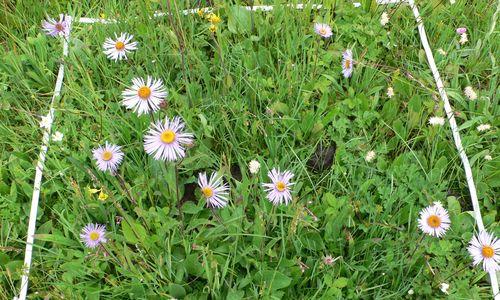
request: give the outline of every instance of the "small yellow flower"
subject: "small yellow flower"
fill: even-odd
[[[212,24],[213,25],[210,25],[209,29],[211,32],[215,32],[217,29],[216,25]]]
[[[105,19],[106,17],[107,16],[103,13],[101,13],[100,16],[101,19]]]
[[[101,191],[99,194],[98,199],[102,201],[105,201],[108,197],[109,196],[105,193]]]
[[[221,22],[221,18],[215,14],[211,13],[208,17],[208,21],[213,24],[217,24]]]
[[[201,9],[200,8],[197,12],[197,14],[201,17],[203,17],[204,13],[205,12]]]

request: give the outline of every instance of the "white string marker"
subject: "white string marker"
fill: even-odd
[[[22,300],[26,299],[29,281],[29,274],[31,266],[35,230],[36,228],[36,222],[42,177],[43,173],[44,165],[51,135],[51,130],[54,118],[54,106],[55,100],[59,97],[63,82],[64,74],[64,58],[68,56],[69,47],[68,42],[70,37],[71,27],[71,18],[69,15],[70,20],[68,23],[69,29],[67,37],[63,38],[63,59],[60,64],[57,77],[53,95],[51,101],[48,115],[46,116],[48,119],[48,126],[44,130],[42,141],[42,143],[36,168],[30,213],[25,251],[24,268],[21,280],[21,287],[20,294],[18,299]]]
[[[485,230],[482,218],[476,190],[470,165],[469,160],[462,145],[461,139],[455,118],[453,110],[451,106],[432,53],[427,37],[423,22],[420,16],[419,11],[413,0],[408,0],[408,3],[413,12],[417,25],[422,45],[425,51],[429,66],[433,74],[438,91],[444,104],[444,108],[450,125],[456,148],[458,152],[463,165],[470,194],[475,218],[478,230],[481,231]],[[495,300],[500,300],[499,288],[497,276],[496,272],[489,272],[493,296]],[[378,0],[378,4],[384,4],[402,2],[397,0]]]

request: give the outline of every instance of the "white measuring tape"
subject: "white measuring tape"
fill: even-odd
[[[463,165],[470,194],[475,218],[478,230],[481,231],[485,230],[481,214],[475,186],[469,160],[463,148],[459,132],[452,107],[451,106],[433,56],[426,34],[423,22],[420,16],[419,11],[413,0],[408,0],[408,3],[413,12],[417,25],[423,48],[424,48],[429,65],[434,77],[438,91],[444,103],[444,108],[450,125],[456,148],[458,152]],[[494,300],[500,300],[498,281],[496,272],[489,272]]]
[[[417,24],[420,37],[429,65],[434,77],[438,91],[444,103],[444,108],[448,118],[457,150],[461,159],[466,174],[466,178],[471,197],[475,218],[479,231],[484,230],[484,226],[481,215],[475,186],[469,161],[467,156],[463,148],[459,132],[452,108],[450,104],[439,73],[437,69],[431,49],[429,45],[424,26],[417,7],[413,0],[408,0],[408,3],[413,12]],[[36,170],[33,194],[29,222],[24,264],[25,271],[22,277],[20,295],[18,299],[25,300],[27,293],[29,272],[31,265],[33,245],[41,182],[46,154],[50,140],[51,129],[54,117],[54,105],[55,99],[59,97],[64,75],[64,61],[62,61],[59,70],[48,116],[49,118],[49,124],[48,128],[44,133],[40,152]],[[107,24],[117,22],[117,20],[111,19],[94,18],[81,17],[75,21],[86,24],[99,23]],[[499,288],[496,272],[489,272],[492,288],[493,295],[495,300],[500,300]],[[270,11],[274,9],[274,6],[258,5],[260,6],[246,6],[245,9],[253,11]],[[63,45],[63,56],[67,58],[68,52],[68,48],[69,34]],[[383,4],[400,3],[402,0],[377,0],[378,4]],[[201,9],[188,9],[181,12],[185,15],[194,14]],[[286,7],[291,7],[297,9],[302,9],[306,6],[303,4],[290,4]],[[159,17],[167,15],[166,13],[156,12],[152,17]],[[311,9],[321,9],[323,5],[312,5]],[[211,12],[212,8],[201,8],[202,12]],[[71,24],[69,31],[71,33]]]
[[[54,104],[57,98],[59,97],[63,82],[65,63],[64,59],[68,56],[69,41],[71,29],[71,17],[69,17],[68,27],[69,26],[68,34],[63,41],[63,58],[60,63],[54,91],[49,108],[49,112],[47,116],[48,124],[43,134],[42,143],[36,168],[30,213],[27,236],[26,243],[24,265],[23,275],[21,279],[21,287],[19,299],[26,299],[29,279],[29,274],[31,266],[36,221],[40,193],[40,189],[46,156],[51,136],[51,131],[54,118]]]

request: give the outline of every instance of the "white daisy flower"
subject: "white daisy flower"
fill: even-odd
[[[99,244],[108,242],[105,236],[106,232],[105,226],[103,225],[90,223],[85,226],[82,230],[80,237],[86,247],[90,248],[94,248],[98,246]]]
[[[492,160],[492,156],[490,155],[485,155],[484,158],[485,160],[490,161]]]
[[[392,87],[388,87],[387,89],[387,93],[386,93],[388,97],[388,98],[392,98],[395,94],[394,95],[394,91]]]
[[[280,171],[273,168],[268,174],[269,178],[271,179],[272,183],[266,183],[262,184],[267,193],[267,199],[275,205],[283,204],[283,201],[287,206],[292,199],[291,188],[295,183],[290,182],[294,175],[294,174],[289,171],[280,172]]]
[[[389,23],[390,17],[389,19],[389,15],[385,12],[383,12],[381,16],[380,23],[383,27],[384,26]]]
[[[430,117],[428,123],[432,126],[443,126],[445,123],[445,119],[441,117],[432,116],[434,117]]]
[[[222,177],[219,177],[215,172],[211,174],[208,182],[206,173],[200,173],[198,179],[198,184],[205,199],[208,207],[213,208],[221,208],[227,205],[228,197],[229,186],[223,183]]]
[[[249,170],[251,174],[257,174],[260,168],[260,163],[258,161],[254,160],[252,160],[251,162],[250,160],[249,166]]]
[[[462,45],[468,42],[468,38],[467,33],[462,33],[460,36],[459,44],[460,43]]]
[[[39,124],[39,125],[41,128],[50,129],[51,124],[52,120],[50,114],[49,114],[45,116],[42,116],[40,121]]]
[[[164,100],[167,97],[168,93],[163,84],[162,80],[153,78],[149,75],[146,80],[139,78],[132,79],[132,87],[122,92],[123,100],[122,104],[128,109],[132,109],[140,115],[159,110],[160,106],[159,106]]]
[[[331,28],[328,24],[322,23],[315,23],[314,26],[314,31],[319,35],[324,38],[328,38],[332,36],[333,34]]]
[[[104,51],[108,58],[116,61],[118,60],[127,59],[127,54],[137,49],[137,42],[131,42],[133,35],[126,33],[121,33],[119,37],[115,32],[115,40],[107,37],[103,45]]]
[[[365,157],[365,161],[370,162],[374,160],[376,156],[376,155],[375,151],[372,150],[368,152],[367,153]]]
[[[64,134],[58,131],[57,131],[52,135],[52,139],[54,142],[58,142],[62,141]]]
[[[433,236],[439,237],[443,236],[450,227],[451,222],[447,211],[440,203],[436,204],[424,208],[420,213],[420,217],[418,221],[418,227],[426,234]]]
[[[48,17],[47,16],[47,20],[42,21],[42,28],[45,33],[50,36],[54,37],[58,36],[62,36],[67,37],[69,34],[71,22],[71,17],[67,15],[61,14],[59,16],[59,22],[52,18]]]
[[[343,52],[342,71],[344,77],[347,78],[351,77],[353,70],[353,60],[352,53],[351,49],[348,49]]]
[[[191,144],[193,141],[193,134],[182,132],[185,126],[180,117],[174,117],[171,121],[167,116],[164,122],[159,121],[152,123],[147,134],[144,139],[144,147],[146,152],[157,160],[172,161],[185,157],[185,145]]]
[[[476,93],[471,86],[467,86],[464,90],[464,94],[467,95],[465,96],[471,100],[475,100],[477,99],[477,95]]]
[[[469,244],[468,250],[473,259],[473,265],[477,265],[482,262],[483,269],[487,272],[493,272],[500,271],[500,265],[499,267],[500,257],[500,240],[495,237],[491,234],[485,231],[481,231],[478,235],[473,237]]]
[[[121,147],[116,145],[111,144],[106,141],[104,146],[100,146],[93,150],[93,156],[96,161],[96,164],[99,170],[104,171],[109,171],[113,173],[115,172],[122,161],[124,156],[123,152],[121,151]]]
[[[491,129],[491,125],[489,124],[480,124],[476,129],[480,132],[486,131]]]

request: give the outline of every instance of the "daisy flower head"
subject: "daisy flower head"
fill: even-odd
[[[477,99],[477,95],[473,88],[471,86],[468,86],[464,89],[464,93],[469,100],[475,100]]]
[[[104,172],[109,171],[114,173],[123,160],[124,154],[121,149],[121,147],[113,144],[111,144],[106,141],[104,146],[100,146],[93,150],[93,156],[96,161],[96,166],[97,164],[98,169]]]
[[[152,123],[144,139],[144,147],[146,152],[157,160],[169,161],[172,162],[185,157],[185,146],[193,143],[193,134],[184,132],[185,125],[180,117],[174,117],[171,121],[167,116],[164,122],[159,121]]]
[[[487,272],[493,272],[500,271],[500,265],[499,267],[500,257],[500,240],[495,237],[491,234],[485,231],[481,231],[478,235],[473,237],[469,244],[468,250],[473,259],[473,265],[477,265],[482,262],[483,269]]]
[[[436,203],[433,205],[427,207],[420,211],[420,217],[418,221],[418,227],[426,234],[433,236],[439,237],[443,236],[450,227],[451,222],[447,211],[440,203]]]
[[[214,208],[221,208],[227,205],[228,197],[229,186],[223,182],[222,177],[218,176],[218,174],[214,172],[207,181],[207,177],[206,173],[200,173],[198,177],[198,184],[201,190],[201,192],[207,203],[207,207]]]
[[[57,21],[51,17],[47,17],[47,19],[42,22],[42,28],[44,32],[48,35],[52,37],[61,36],[68,37],[70,29],[71,21],[71,16],[60,14],[59,16],[59,20]]]
[[[486,131],[491,129],[491,125],[489,124],[480,124],[476,129],[480,132]]]
[[[347,78],[351,77],[353,70],[353,63],[352,50],[350,49],[348,49],[343,52],[342,71],[344,77]]]
[[[275,205],[279,205],[284,202],[286,206],[291,202],[292,198],[291,192],[291,188],[295,183],[290,182],[294,175],[294,174],[289,171],[280,172],[280,170],[273,168],[269,173],[268,171],[268,176],[272,182],[262,184],[262,185],[267,193],[267,199]]]
[[[127,60],[127,54],[137,49],[137,42],[131,42],[133,35],[126,33],[121,33],[119,37],[115,32],[115,38],[114,40],[108,37],[103,44],[104,52],[109,59],[116,61],[124,59]]]
[[[145,81],[143,78],[136,78],[132,79],[132,86],[128,89],[122,92],[123,100],[122,104],[128,109],[131,109],[139,115],[145,114],[151,112],[155,112],[160,109],[160,105],[168,95],[168,93],[163,84],[162,79],[156,79],[150,76],[148,76]]]
[[[430,117],[428,123],[432,126],[443,126],[445,123],[445,119],[441,117],[432,116],[434,117]]]
[[[106,230],[105,225],[96,224],[90,223],[85,226],[82,230],[80,237],[85,246],[92,249],[96,247],[100,244],[108,242],[105,236],[106,234]]]
[[[315,33],[319,35],[324,38],[328,38],[332,36],[333,35],[331,27],[328,24],[324,23],[315,23],[314,25],[314,29]]]

